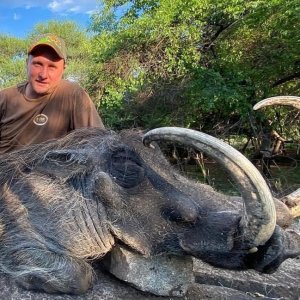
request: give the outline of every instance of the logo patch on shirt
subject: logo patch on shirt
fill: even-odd
[[[35,116],[33,122],[35,125],[42,126],[46,124],[48,120],[48,117],[44,114],[39,114]]]

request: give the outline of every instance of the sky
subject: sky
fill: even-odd
[[[19,38],[25,38],[32,30],[37,23],[44,23],[50,20],[54,20],[65,21],[70,20],[76,22],[83,28],[87,28],[90,21],[90,16],[93,11],[99,7],[99,0],[0,0],[0,34],[8,35]]]

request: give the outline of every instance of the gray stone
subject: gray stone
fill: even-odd
[[[257,293],[256,294],[246,293],[229,288],[220,286],[213,286],[202,284],[195,284],[190,286],[186,295],[185,300],[270,300],[272,299],[264,296]],[[272,300],[275,300],[274,297]],[[275,299],[278,300],[280,299]]]
[[[300,258],[296,259],[289,259],[282,263],[282,264],[276,272],[272,274],[262,274],[253,270],[241,271],[234,271],[215,268],[199,260],[195,259],[194,264],[195,279],[197,283],[225,287],[249,293],[256,294],[278,299],[299,300],[300,298]]]
[[[98,270],[96,270],[97,277],[93,286],[86,294],[78,296],[40,293],[24,290],[15,285],[13,280],[4,275],[0,275],[0,299],[7,300],[181,300],[255,300],[267,300],[272,298],[263,297],[262,295],[246,293],[232,289],[220,286],[213,286],[201,284],[192,284],[189,288],[186,295],[181,297],[168,296],[170,297],[157,296],[142,292],[137,290],[109,275]],[[287,300],[289,298],[279,298],[276,300],[283,299]]]
[[[277,300],[300,300],[300,259],[290,259],[285,261],[275,273],[268,275],[264,274],[260,274],[253,270],[239,272],[220,269],[212,267],[207,264],[195,259],[194,262],[194,270],[196,283],[190,285],[185,295],[181,297],[171,296],[158,296],[145,292],[140,291],[133,287],[129,284],[118,279],[102,269],[99,264],[95,264],[95,281],[92,287],[86,294],[78,296],[64,295],[54,295],[29,291],[21,289],[15,284],[14,280],[5,275],[0,274],[0,299],[11,300],[79,300],[161,300],[165,299],[170,300],[182,299],[185,300],[226,300],[248,300],[252,299]]]
[[[0,275],[0,299],[3,300],[161,300],[159,299],[166,300],[165,297],[160,297],[140,292],[126,283],[120,281],[108,274],[97,269],[96,268],[95,281],[91,289],[88,290],[85,294],[76,296],[75,295],[57,294],[50,294],[25,290],[19,287],[15,284],[14,280],[3,274]]]
[[[142,292],[132,287],[127,283],[116,278],[103,270],[99,269],[99,264],[95,265],[95,281],[92,288],[85,294],[80,296],[62,295],[54,295],[23,290],[14,283],[14,280],[0,273],[0,299],[9,300],[112,300],[176,300],[180,299],[185,300],[248,300],[252,299],[273,300],[299,300],[300,296],[299,292],[300,260],[294,259],[286,261],[278,271],[271,275],[260,275],[254,271],[246,271],[240,272],[216,269],[195,259],[194,269],[196,273],[196,280],[204,282],[206,284],[192,284],[188,289],[186,295],[182,297],[168,296],[167,297],[151,295],[150,293]]]
[[[190,284],[195,283],[193,272],[193,261],[191,257],[181,257],[168,255],[146,258],[123,247],[117,245],[104,261],[104,264],[110,273],[123,281],[128,282],[139,290],[149,292],[156,295],[163,296],[181,296],[185,295]]]

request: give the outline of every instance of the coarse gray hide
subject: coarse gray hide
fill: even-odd
[[[294,257],[299,254],[299,238],[295,232],[285,231],[274,223],[275,212],[267,191],[262,194],[253,181],[246,178],[243,174],[234,176],[236,181],[241,180],[242,194],[243,198],[226,196],[215,191],[210,187],[184,178],[172,168],[160,151],[159,147],[144,147],[141,133],[130,131],[115,132],[91,128],[74,131],[60,140],[50,141],[40,145],[33,145],[2,156],[0,164],[1,179],[0,224],[0,269],[15,278],[18,284],[27,289],[40,290],[51,293],[62,293],[77,294],[84,293],[91,286],[93,279],[93,271],[91,262],[101,258],[119,243],[145,256],[158,255],[168,253],[178,255],[192,255],[215,266],[232,269],[244,269],[251,268],[264,272],[273,272],[287,257]],[[145,144],[158,138],[151,136],[145,137]],[[242,173],[235,165],[230,173]],[[182,136],[192,134],[194,131],[184,131]]]

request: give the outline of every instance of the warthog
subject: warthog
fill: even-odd
[[[287,258],[300,255],[300,237],[296,232],[281,229],[276,223],[276,214],[273,199],[268,187],[258,171],[243,155],[218,139],[193,130],[177,128],[161,128],[150,131],[144,137],[144,143],[153,147],[144,147],[141,133],[130,131],[115,132],[89,128],[78,130],[61,139],[27,147],[2,156],[0,164],[1,176],[0,231],[0,269],[11,276],[24,288],[44,291],[77,294],[85,292],[92,285],[93,271],[90,262],[105,256],[118,242],[145,256],[158,255],[166,253],[177,255],[192,255],[218,267],[233,269],[253,268],[263,272],[272,272]],[[209,154],[225,166],[239,186],[242,197],[230,197],[217,192],[210,187],[187,179],[175,171],[162,154],[154,141],[160,139],[181,142]]]

